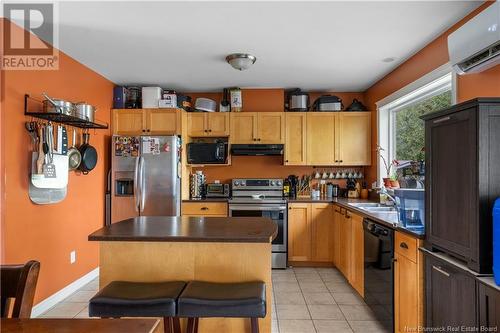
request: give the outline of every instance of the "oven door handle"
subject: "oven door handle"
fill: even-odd
[[[286,210],[286,206],[276,206],[272,207],[258,206],[235,205],[229,205],[229,210],[232,211],[277,211]]]

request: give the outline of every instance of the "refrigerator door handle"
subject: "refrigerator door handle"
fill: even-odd
[[[139,206],[140,202],[139,201],[141,194],[139,188],[140,188],[139,183],[140,182],[139,177],[139,173],[140,157],[137,157],[135,161],[134,178],[134,205],[135,211],[139,212]]]
[[[144,210],[145,205],[146,201],[146,196],[144,195],[145,191],[145,184],[144,165],[144,159],[141,155],[140,160],[140,168],[139,166],[140,172],[139,170],[140,176],[140,191],[141,195],[140,200],[140,212],[142,213]]]

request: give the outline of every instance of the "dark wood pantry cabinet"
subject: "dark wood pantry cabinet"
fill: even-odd
[[[492,267],[492,209],[494,200],[500,195],[500,98],[478,98],[422,117],[425,121],[426,179],[426,248],[446,252],[464,261],[470,269],[480,273],[491,273]]]
[[[426,254],[425,260],[426,272],[426,326],[431,327],[458,327],[462,326],[473,327],[477,327],[476,304],[476,295],[475,280],[474,276],[444,260],[435,257],[431,254]]]
[[[478,296],[479,322],[480,327],[495,328],[500,327],[500,287],[495,288],[490,286],[485,283],[480,281],[478,284],[478,290],[477,288]]]

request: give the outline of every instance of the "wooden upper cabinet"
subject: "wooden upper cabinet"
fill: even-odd
[[[333,226],[333,212],[332,205],[328,203],[315,203],[311,205],[311,213],[312,247],[312,261],[321,262],[333,262],[333,254],[332,250],[333,244],[333,236],[332,232]]]
[[[371,165],[371,112],[340,112],[338,115],[338,120],[336,126],[336,133],[339,133],[336,137],[335,162],[341,165],[347,165],[351,166],[360,165]]]
[[[113,130],[113,134],[120,135],[139,135],[143,133],[143,129],[145,129],[145,120],[144,115],[141,109],[114,109],[113,112],[113,122],[112,126]]]
[[[326,112],[324,113],[311,113],[307,114],[307,148],[306,153],[308,165],[333,165],[335,160],[335,124],[337,117],[334,113]]]
[[[227,113],[213,112],[215,113],[188,113],[188,135],[192,137],[220,137],[229,135],[229,114]]]
[[[180,133],[181,113],[176,109],[146,109],[145,112],[146,120],[146,124],[147,134],[156,135],[172,135]]]
[[[198,137],[206,136],[207,132],[206,131],[207,126],[206,123],[206,117],[205,113],[192,112],[188,112],[190,113],[187,113],[188,133],[189,136]]]
[[[238,144],[255,144],[257,137],[257,114],[254,112],[230,112],[230,139],[231,143]]]
[[[364,297],[364,240],[363,221],[363,217],[359,215],[349,212],[345,214],[350,221],[351,227],[351,248],[350,252],[351,256],[351,263],[349,279],[350,284],[354,287],[361,296]]]
[[[174,135],[180,133],[181,113],[178,109],[115,109],[113,112],[113,122],[112,126],[113,130],[113,134],[122,135]]]
[[[311,261],[311,256],[312,233],[311,228],[311,204],[303,203],[291,203],[288,207],[288,257],[289,261]]]
[[[208,132],[210,136],[228,136],[230,131],[230,124],[229,113],[213,112],[215,113],[209,113],[206,115],[207,119],[206,123]]]
[[[285,152],[284,165],[303,165],[307,164],[306,157],[306,138],[307,132],[306,123],[306,113],[302,112],[287,112],[285,115]]]
[[[281,144],[285,142],[285,118],[283,112],[257,112],[257,142],[263,144]]]

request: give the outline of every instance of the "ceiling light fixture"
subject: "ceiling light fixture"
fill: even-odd
[[[226,61],[235,69],[242,71],[247,69],[253,65],[256,61],[256,57],[252,55],[244,53],[235,53],[231,54],[226,57]]]

